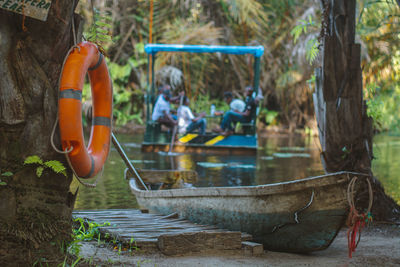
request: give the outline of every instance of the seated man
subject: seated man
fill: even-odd
[[[245,108],[243,112],[228,111],[223,117],[220,128],[214,129],[215,132],[218,132],[223,134],[224,135],[229,135],[233,133],[233,130],[232,123],[237,122],[242,122],[246,123],[251,122],[252,119],[255,118],[256,114],[256,110],[257,106],[256,106],[254,98],[252,97],[253,89],[251,86],[249,86],[245,88],[246,101],[245,99]]]
[[[189,100],[190,99],[185,96],[184,97],[182,106],[179,107],[178,112],[178,119],[179,133],[181,134],[190,133],[198,129],[199,129],[199,134],[204,135],[206,130],[206,118],[205,120],[206,113],[204,112],[200,113],[197,117],[194,116],[190,108],[189,107]]]
[[[225,92],[224,95],[224,99],[229,106],[231,111],[238,112],[243,112],[245,107],[245,102],[239,99],[233,99],[233,94],[230,92]],[[222,111],[216,111],[213,115],[218,116],[222,115],[225,113]]]
[[[152,120],[160,122],[160,123],[165,125],[170,128],[173,128],[177,123],[176,116],[171,115],[170,110],[170,105],[169,101],[171,96],[170,90],[168,89],[164,89],[161,95],[157,98],[152,115]]]

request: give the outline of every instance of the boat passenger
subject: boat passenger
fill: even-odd
[[[252,96],[253,91],[253,87],[249,86],[245,88],[246,101],[245,99],[245,108],[243,112],[228,111],[223,117],[220,127],[212,130],[216,132],[220,133],[224,135],[229,135],[233,133],[233,130],[232,123],[239,122],[248,123],[252,121],[252,119],[254,119],[256,115],[256,110],[257,106],[253,97]]]
[[[157,98],[152,115],[152,119],[153,121],[157,121],[162,124],[170,128],[172,128],[176,125],[178,124],[176,116],[171,114],[170,103],[171,93],[169,89],[164,88],[161,95]]]
[[[206,118],[205,120],[206,113],[204,112],[197,114],[197,117],[194,116],[189,106],[189,98],[185,96],[184,96],[183,100],[183,104],[179,107],[177,112],[178,116],[178,121],[179,133],[182,134],[189,133],[193,132],[198,129],[199,130],[199,134],[204,135],[206,130]]]
[[[156,101],[157,103],[158,98],[163,95],[163,91],[166,90],[171,90],[171,87],[168,85],[162,85],[158,87],[158,91],[156,99],[155,103]]]
[[[225,92],[224,95],[224,99],[229,106],[231,111],[238,112],[243,112],[245,108],[245,102],[240,99],[233,99],[233,94],[230,92]],[[220,116],[224,114],[224,112],[222,111],[216,111],[211,115]]]

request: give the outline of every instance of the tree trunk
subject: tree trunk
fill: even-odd
[[[73,43],[71,23],[77,1],[60,0],[53,1],[46,21],[44,22],[0,9],[0,138],[0,173],[13,172],[11,177],[1,176],[1,180],[8,184],[0,186],[0,262],[8,266],[30,266],[35,262],[47,262],[50,266],[63,261],[63,249],[65,240],[69,240],[71,235],[71,216],[75,196],[69,192],[69,186],[72,180],[72,173],[68,172],[67,177],[55,173],[49,169],[45,169],[42,176],[38,179],[35,166],[23,165],[25,158],[32,155],[37,155],[44,160],[57,160],[67,166],[65,157],[55,152],[50,143],[50,135],[57,115],[58,81],[65,55]],[[59,135],[56,131],[55,142],[59,146]]]
[[[365,103],[363,99],[362,88],[362,71],[360,65],[360,45],[355,43],[355,18],[356,0],[322,0],[324,17],[322,33],[323,55],[322,68],[316,69],[316,91],[313,96],[316,116],[318,124],[320,142],[322,150],[321,159],[326,172],[351,171],[363,173],[373,177],[371,169],[372,151],[372,120],[367,116]],[[372,179],[375,197],[372,213],[379,219],[392,219],[393,213],[397,208],[395,202],[384,194],[383,188],[376,179]],[[362,189],[358,203],[363,207],[367,206],[368,196]]]

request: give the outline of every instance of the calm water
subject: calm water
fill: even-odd
[[[130,136],[118,134],[118,138],[135,167],[143,169],[192,169],[198,172],[199,178],[195,186],[233,186],[266,184],[292,180],[323,174],[322,167],[319,156],[319,142],[317,138],[288,137],[277,137],[259,140],[259,150],[256,156],[223,156],[191,154],[182,154],[174,156],[168,156],[164,153],[140,153],[140,147],[143,137],[139,135]],[[137,208],[137,203],[129,188],[128,183],[123,177],[125,166],[116,150],[112,149],[104,170],[103,176],[98,179],[96,189],[79,186],[79,192],[74,209]],[[373,162],[373,173],[380,179],[388,193],[400,203],[400,165],[396,163],[400,160],[400,137],[384,136],[375,136],[374,145],[375,160]],[[78,183],[74,182],[71,189],[76,190]],[[95,179],[88,181],[93,183]]]

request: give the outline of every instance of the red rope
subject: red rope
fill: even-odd
[[[367,210],[365,213],[359,214],[355,206],[354,196],[355,190],[355,183],[358,177],[354,177],[351,181],[348,186],[347,195],[350,207],[350,211],[347,220],[347,225],[349,228],[347,233],[349,254],[349,258],[352,258],[352,254],[357,247],[360,241],[362,229],[365,227],[366,223],[372,222],[372,216],[370,212],[372,206],[373,200],[373,193],[371,184],[368,178],[367,180],[369,192],[369,205]]]
[[[354,252],[357,247],[361,237],[361,234],[362,230],[366,223],[365,222],[365,216],[364,214],[360,216],[360,215],[356,214],[354,211],[352,216],[352,212],[350,212],[349,217],[351,216],[351,224],[349,225],[349,229],[347,233],[348,243],[349,254],[349,258],[352,258],[352,253]],[[358,239],[357,236],[357,232],[358,234]],[[352,210],[354,210],[353,207]]]

